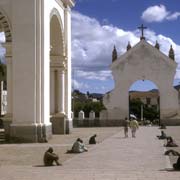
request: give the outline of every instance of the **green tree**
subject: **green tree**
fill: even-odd
[[[152,121],[155,119],[159,119],[159,111],[158,111],[156,106],[152,107],[149,107],[145,106],[144,109],[144,117],[149,120]]]
[[[85,114],[85,117],[89,117],[90,110],[91,112],[93,109],[94,113],[95,111],[96,117],[99,117],[99,114],[101,110],[105,109],[104,104],[103,106],[102,102],[94,102],[90,101],[82,102],[77,101],[77,103],[75,100],[74,105],[74,113],[75,117],[78,117],[78,114],[80,110],[83,110]]]
[[[143,105],[143,117],[148,120],[152,120],[151,121],[155,119],[159,119],[159,112],[157,106],[148,107],[148,106],[143,104],[139,99],[132,99],[134,100],[130,100],[130,114],[132,114],[136,115],[136,116],[139,120],[141,117],[141,105]]]
[[[78,102],[74,101],[73,104],[73,108],[72,109],[74,113],[74,116],[77,117],[78,117],[78,115],[79,111],[84,109],[84,103],[80,102]]]
[[[139,120],[141,117],[141,106],[143,103],[138,99],[134,99],[130,100],[129,104],[130,114],[134,114]]]

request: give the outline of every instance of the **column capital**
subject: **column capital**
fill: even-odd
[[[66,69],[67,65],[67,62],[64,60],[54,60],[50,62],[50,67],[56,69]]]
[[[10,42],[5,42],[7,43],[3,43],[2,45],[6,50],[6,55],[5,53],[6,59],[8,57],[12,57],[12,43]]]
[[[75,6],[75,1],[73,0],[62,0],[62,1],[64,4],[66,8],[68,6],[71,7]]]
[[[65,69],[63,68],[58,68],[57,70],[59,74],[65,74]]]
[[[12,57],[8,57],[10,56],[6,57],[6,62],[8,66],[8,64],[11,65],[12,63]]]
[[[51,53],[50,57],[50,61],[62,61],[67,60],[67,59],[65,55],[52,55]]]

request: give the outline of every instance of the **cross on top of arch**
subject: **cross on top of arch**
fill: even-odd
[[[143,38],[145,40],[144,34],[144,30],[148,28],[146,27],[142,24],[140,27],[137,28],[141,30],[141,35],[140,39],[142,40]]]

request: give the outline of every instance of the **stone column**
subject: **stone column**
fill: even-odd
[[[62,56],[55,56],[51,55],[51,105],[54,106],[54,111],[52,106],[51,108],[51,116],[52,128],[53,134],[65,134],[66,130],[66,121],[65,102],[65,64]]]
[[[12,83],[12,46],[11,42],[9,43],[4,43],[3,46],[6,50],[6,55],[5,55],[7,67],[7,112],[6,117],[11,117],[12,119],[12,92],[13,88]]]
[[[13,112],[12,103],[13,103],[12,98],[13,100],[12,94],[13,90],[12,73],[12,46],[11,42],[9,43],[5,43],[4,42],[3,47],[6,48],[6,53],[5,57],[6,57],[7,75],[7,112],[4,118],[3,117],[3,121],[5,132],[5,136],[6,140],[9,140],[10,134],[10,124],[12,123],[13,115],[12,110]]]
[[[80,120],[84,120],[85,116],[84,113],[85,112],[81,110],[78,114],[78,119]]]
[[[89,114],[89,120],[94,120],[95,118],[95,113],[92,109]]]
[[[58,114],[60,114],[64,115],[65,113],[64,109],[64,105],[65,101],[64,102],[65,97],[65,93],[64,88],[65,90],[65,86],[64,82],[65,84],[64,75],[64,70],[62,69],[58,69],[58,76],[57,74],[58,78],[57,77],[58,81],[58,86],[57,88],[58,92],[57,90],[58,94]]]
[[[89,123],[88,124],[90,127],[95,125],[95,113],[92,109],[89,114]]]
[[[12,84],[12,58],[10,57],[6,57],[7,67],[7,116],[12,117],[12,87],[13,89]]]
[[[51,67],[50,68],[50,114],[53,115],[54,114],[56,109],[55,94],[55,69]]]
[[[72,4],[68,4],[64,10],[64,16],[65,14],[64,21],[64,25],[65,31],[64,29],[65,51],[65,57],[67,64],[67,70],[65,74],[66,74],[66,86],[65,97],[66,95],[65,101],[66,105],[65,107],[65,111],[67,116],[66,121],[66,133],[70,133],[72,128],[71,108],[71,74],[71,7],[74,5]],[[71,1],[67,1],[65,2],[69,2]],[[72,0],[71,2],[73,2]]]

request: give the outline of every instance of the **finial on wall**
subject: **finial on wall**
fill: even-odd
[[[115,46],[114,44],[114,48],[112,54],[112,62],[114,62],[117,58],[117,51]]]
[[[128,43],[127,47],[127,51],[131,49],[131,45],[129,41]]]
[[[169,58],[172,58],[170,59],[175,60],[175,59],[174,51],[171,44],[169,52]]]
[[[156,41],[155,48],[159,50],[160,49],[160,45],[159,45],[158,41]]]

